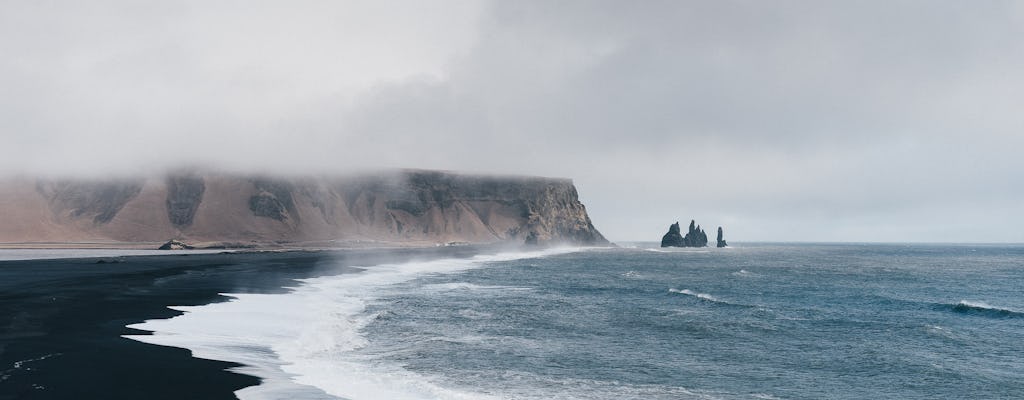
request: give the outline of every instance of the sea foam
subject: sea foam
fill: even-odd
[[[580,249],[559,248],[533,252],[478,256],[467,259],[452,259],[373,266],[363,272],[299,280],[300,284],[287,294],[224,294],[230,301],[200,306],[170,307],[185,314],[168,319],[150,320],[128,327],[153,332],[153,335],[129,335],[124,337],[142,342],[190,349],[193,357],[241,363],[235,371],[263,378],[260,385],[239,390],[236,394],[242,400],[313,396],[318,393],[350,399],[490,399],[490,395],[445,387],[432,379],[357,353],[368,342],[361,329],[382,315],[365,311],[382,287],[405,282],[427,274],[457,273],[495,262],[541,257],[572,252]],[[461,286],[441,289],[481,289]]]

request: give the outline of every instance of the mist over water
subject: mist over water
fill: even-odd
[[[1024,251],[1020,246],[865,245],[750,245],[703,251],[653,252],[643,243],[638,248],[567,250],[368,267],[364,272],[302,280],[289,294],[236,296],[232,302],[186,308],[183,317],[145,322],[132,327],[156,331],[154,336],[131,336],[137,340],[192,349],[196,356],[245,363],[241,371],[266,378],[263,385],[239,391],[241,398],[278,398],[285,393],[294,398],[495,399],[619,399],[888,398],[1012,398],[1024,395],[1024,346],[1023,304],[1016,291],[1024,281],[1020,264]]]

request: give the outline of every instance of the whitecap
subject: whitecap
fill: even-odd
[[[687,295],[699,298],[705,300],[715,302],[722,302],[714,297],[708,294],[694,292],[688,289],[684,289],[680,290],[681,289],[670,288],[669,292]]]
[[[994,306],[982,301],[974,301],[962,300],[952,307],[954,311],[964,313],[980,313],[1003,317],[1024,317],[1024,311],[1004,307]]]

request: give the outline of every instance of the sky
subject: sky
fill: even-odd
[[[109,176],[193,165],[293,173],[380,168],[417,168],[573,178],[597,228],[614,241],[658,241],[672,222],[695,219],[709,231],[721,224],[729,241],[1024,242],[1024,3],[1016,1],[598,1],[240,1],[90,1],[2,0],[0,12],[0,173]]]

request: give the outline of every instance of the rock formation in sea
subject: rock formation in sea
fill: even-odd
[[[663,236],[662,240],[661,247],[706,247],[708,241],[706,233],[699,225],[695,225],[695,221],[691,220],[686,236],[681,235],[679,223],[677,222],[671,225],[668,232]]]
[[[669,226],[669,230],[663,237],[661,243],[661,247],[685,247],[685,242],[683,236],[681,236],[679,223],[677,222]]]
[[[723,231],[722,226],[718,227],[717,238],[717,247],[720,248],[726,247],[728,246],[723,236]]]
[[[538,244],[607,244],[607,240],[595,229],[570,179],[470,175],[433,171],[405,170],[376,173],[327,176],[256,176],[206,172],[177,173],[159,177],[91,180],[83,179],[58,180],[19,178],[0,180],[0,245],[7,243],[153,243],[153,248],[172,239],[195,247],[314,246],[430,245],[456,242],[477,243],[508,242]]]

